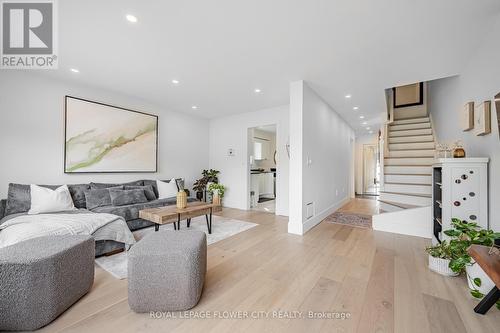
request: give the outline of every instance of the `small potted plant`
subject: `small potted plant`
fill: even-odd
[[[452,221],[453,229],[444,231],[445,234],[451,238],[450,243],[450,249],[452,256],[449,267],[455,272],[459,273],[464,272],[466,273],[468,285],[471,291],[471,295],[480,299],[492,289],[494,285],[493,281],[489,278],[479,265],[475,263],[466,250],[473,244],[488,246],[493,246],[496,239],[500,238],[500,233],[490,230],[482,229],[475,223],[470,223],[453,217]]]
[[[206,190],[207,183],[206,178],[203,177],[195,181],[195,182],[193,185],[193,189],[196,193],[196,198],[200,201],[203,199],[204,193],[205,188]]]
[[[449,266],[452,259],[452,254],[449,243],[446,241],[444,241],[439,244],[432,246],[426,248],[426,251],[429,255],[429,269],[435,272],[445,276],[458,276],[460,272],[454,272]]]
[[[213,195],[213,203],[216,204],[220,205],[221,203],[221,199],[223,198],[225,191],[225,186],[221,184],[215,183],[211,183],[208,187],[208,191],[212,193]]]

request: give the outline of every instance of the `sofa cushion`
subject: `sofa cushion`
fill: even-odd
[[[9,185],[6,205],[5,212],[5,216],[18,213],[23,213],[29,211],[31,204],[31,200],[30,185],[10,183]],[[59,187],[59,185],[41,185],[39,186],[48,188],[55,189]]]
[[[156,196],[158,198],[159,195],[157,185],[157,181],[155,180],[143,180],[144,185],[150,185],[152,186]],[[181,189],[179,186],[180,182],[182,184],[182,190],[184,187],[184,179],[180,178],[178,178],[176,179],[176,183],[179,191]],[[162,180],[162,181],[167,183],[171,181],[170,179],[166,180]]]
[[[72,197],[73,201],[74,204],[76,208],[86,208],[86,204],[85,191],[90,190],[90,184],[74,184],[72,185],[68,185],[68,188]]]
[[[145,193],[143,189],[132,189],[128,190],[116,189],[109,189],[109,192],[111,200],[111,204],[114,206],[121,206],[148,202]]]
[[[3,199],[4,200],[0,200],[0,220],[5,216],[5,212],[6,204],[7,200]]]
[[[137,180],[139,181],[135,181],[124,183],[96,183],[92,182],[91,181],[90,186],[92,190],[97,189],[101,189],[113,187],[122,186],[142,186],[144,185],[143,180]]]
[[[97,189],[92,189],[85,192],[86,202],[86,206],[88,210],[92,210],[98,207],[109,206],[111,205],[110,189],[116,189],[123,190],[123,186],[114,186],[116,187]]]
[[[156,200],[157,198],[157,197],[153,188],[151,185],[143,186],[127,186],[129,185],[123,187],[126,190],[138,189],[142,189],[143,190],[148,201]]]
[[[148,208],[153,208],[171,205],[176,205],[176,199],[174,196],[173,198],[159,199],[151,201],[144,203],[134,204],[123,206],[105,206],[97,207],[91,210],[92,212],[101,213],[107,213],[117,215],[123,217],[127,221],[137,219],[139,218],[139,211]],[[196,199],[188,198],[188,202],[196,201]]]

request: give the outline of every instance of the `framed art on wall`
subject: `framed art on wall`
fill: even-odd
[[[398,108],[414,106],[421,105],[423,104],[424,93],[424,89],[423,82],[418,83],[396,87],[393,88],[393,107]]]
[[[476,135],[481,136],[491,133],[491,101],[485,101],[479,105],[478,105],[474,113],[475,117],[475,121]]]
[[[144,172],[157,172],[158,136],[158,116],[70,96],[65,96],[65,128],[64,173],[121,173]]]
[[[463,131],[468,131],[474,128],[474,102],[469,102],[464,105],[464,108],[461,115],[461,127]]]

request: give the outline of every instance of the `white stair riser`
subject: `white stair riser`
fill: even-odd
[[[431,166],[434,162],[434,158],[414,157],[412,158],[386,158],[383,163],[387,166],[394,165],[422,165]]]
[[[385,183],[384,186],[384,191],[395,192],[408,193],[427,194],[431,194],[432,192],[432,188],[431,186],[423,185],[419,185],[399,184],[395,184]]]
[[[397,150],[389,151],[389,153],[385,156],[388,157],[394,158],[401,157],[434,157],[435,155],[435,151],[431,149],[427,150],[403,150],[399,151]]]
[[[428,166],[385,166],[384,168],[384,172],[387,173],[393,173],[412,174],[432,174],[432,168]]]
[[[408,119],[396,120],[391,123],[393,125],[407,124],[420,123],[430,122],[430,121],[429,117],[423,117],[421,118]]]
[[[430,123],[417,123],[415,124],[410,124],[394,125],[390,125],[390,131],[410,130],[411,129],[424,129],[431,128],[431,127]]]
[[[429,184],[432,184],[432,176],[409,175],[394,175],[386,174],[384,180],[385,178],[385,182],[407,183]]]
[[[389,144],[389,150],[405,150],[424,149],[434,149],[435,147],[435,143],[433,142],[426,142],[422,143],[401,143]]]
[[[401,203],[418,206],[426,206],[431,205],[432,198],[431,200],[431,198],[416,196],[404,195],[400,194],[388,193],[381,192],[380,195],[380,200],[396,202]]]
[[[403,208],[402,208],[388,204],[383,202],[379,202],[379,208],[385,212],[393,212],[403,210]]]
[[[412,136],[413,135],[423,135],[421,134],[431,135],[432,133],[432,129],[430,128],[426,128],[428,129],[419,129],[403,131],[397,131],[391,132],[389,129],[389,137]]]
[[[391,138],[389,138],[389,143],[396,143],[421,142],[430,142],[434,141],[434,139],[433,135],[421,135],[419,136],[395,137]]]

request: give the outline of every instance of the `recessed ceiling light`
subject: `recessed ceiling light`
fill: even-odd
[[[370,127],[366,127],[367,131],[368,130],[372,129]]]
[[[373,134],[373,131],[369,131],[369,134]]]
[[[360,119],[364,119],[365,117],[362,115],[359,116]]]
[[[179,84],[179,81],[175,79],[174,78],[171,82],[176,85]]]
[[[255,91],[253,92],[257,93],[261,93],[261,89],[257,88],[253,90]]]
[[[357,106],[355,106],[354,105],[353,110],[357,110],[360,108]]]
[[[349,99],[349,98],[353,97],[349,94],[348,94],[344,96],[346,97],[345,98]]]
[[[128,14],[127,16],[126,14],[126,18],[129,22],[136,23],[138,20],[136,16]]]
[[[198,109],[198,106],[194,105],[191,107],[191,108],[195,110],[196,109]]]
[[[80,71],[79,70],[75,68],[71,68],[71,70],[70,68],[71,72],[75,73],[79,73]]]
[[[363,125],[367,125],[367,122],[365,121],[361,124]]]

